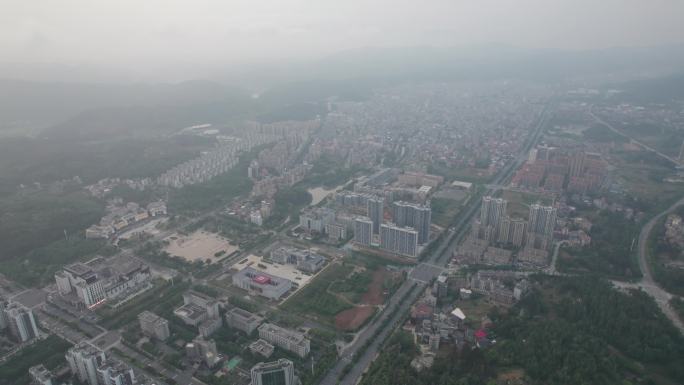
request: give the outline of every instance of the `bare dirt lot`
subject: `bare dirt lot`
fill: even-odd
[[[164,239],[170,243],[165,249],[170,255],[181,257],[191,262],[198,260],[206,261],[207,260],[215,261],[238,250],[237,246],[231,245],[229,240],[216,234],[204,231],[197,231],[189,235],[174,234]],[[220,253],[220,255],[215,254]]]
[[[383,283],[390,273],[384,268],[380,268],[373,273],[373,278],[366,291],[361,298],[361,304],[349,309],[342,311],[335,316],[335,325],[337,329],[347,331],[356,330],[366,322],[374,313],[378,305],[382,305],[385,299]]]
[[[356,306],[356,307],[342,311],[335,316],[335,326],[338,330],[349,331],[355,330],[365,323],[367,319],[374,315],[375,307],[371,306]]]

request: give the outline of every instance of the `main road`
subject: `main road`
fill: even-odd
[[[638,240],[638,250],[639,266],[642,273],[642,279],[638,282],[633,284],[617,282],[613,282],[615,286],[622,287],[639,287],[653,297],[663,313],[667,316],[678,329],[684,334],[684,324],[674,309],[670,306],[669,302],[672,296],[669,292],[660,287],[653,277],[649,260],[648,240],[653,229],[662,217],[671,213],[679,207],[684,205],[684,197],[654,217],[642,227]]]
[[[437,248],[426,260],[415,267],[411,272],[408,279],[400,287],[390,299],[387,305],[376,319],[367,327],[363,330],[358,338],[341,352],[337,362],[326,374],[319,384],[324,385],[355,385],[376,356],[384,340],[399,324],[411,306],[418,298],[430,282],[440,274],[452,254],[452,249],[456,242],[467,232],[468,224],[479,208],[480,200],[478,195],[477,199],[471,199]],[[549,117],[550,106],[548,104],[541,113],[537,124],[518,154],[511,162],[496,174],[490,184],[499,185],[507,181],[515,170],[523,164],[531,147],[536,144]],[[495,189],[487,189],[484,194],[491,194]],[[373,340],[370,344],[366,346],[368,340]]]
[[[598,123],[608,128],[615,133],[623,137],[633,143],[671,162],[676,166],[681,166],[680,160],[675,159],[648,145],[624,133],[620,130],[616,128],[612,125],[599,117],[590,109],[589,112],[590,116]]]

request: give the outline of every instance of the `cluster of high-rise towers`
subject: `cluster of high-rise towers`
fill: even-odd
[[[356,218],[354,224],[354,239],[356,243],[366,246],[378,245],[383,249],[390,252],[411,257],[416,257],[419,251],[418,246],[429,242],[431,219],[431,209],[429,204],[424,205],[402,201],[396,201],[391,203],[392,222],[384,223],[384,197],[374,197],[367,200],[367,216]],[[379,244],[374,241],[374,236],[379,236]]]
[[[552,206],[545,206],[538,203],[530,205],[528,219],[512,218],[507,214],[507,199],[485,196],[482,200],[480,218],[473,223],[473,235],[477,238],[492,243],[509,244],[516,247],[528,246],[537,249],[546,250],[551,247],[557,215],[557,209]]]

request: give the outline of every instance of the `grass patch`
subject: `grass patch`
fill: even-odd
[[[502,197],[508,201],[507,206],[507,212],[509,216],[514,217],[527,218],[529,215],[529,206],[535,203],[540,203],[544,205],[549,205],[553,202],[550,197],[542,195],[524,192],[508,190],[503,190]]]

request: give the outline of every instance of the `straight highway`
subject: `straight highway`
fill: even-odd
[[[319,384],[324,385],[351,385],[356,384],[377,355],[379,349],[387,336],[399,325],[412,305],[430,282],[440,274],[452,255],[452,248],[461,237],[466,234],[469,222],[479,209],[481,195],[475,199],[471,199],[438,247],[426,260],[415,267],[409,275],[409,279],[405,281],[390,299],[387,305],[373,323],[361,332],[361,336],[343,350],[335,365],[329,370]],[[547,124],[551,107],[547,105],[541,113],[534,129],[517,157],[501,170],[496,175],[490,183],[497,186],[508,180],[512,175],[527,159],[527,154],[532,147],[539,140],[543,127]],[[491,194],[494,190],[488,189],[484,194]],[[371,343],[366,345],[370,339]]]

